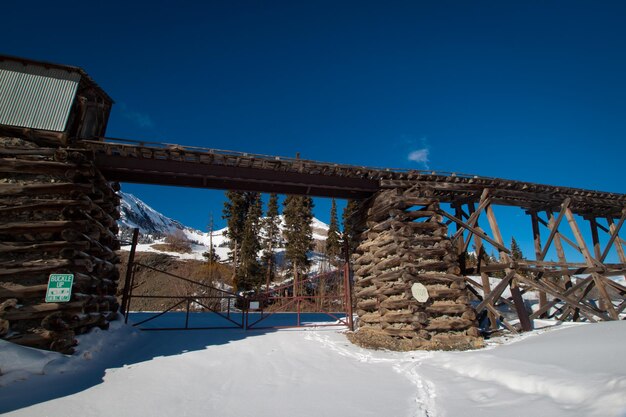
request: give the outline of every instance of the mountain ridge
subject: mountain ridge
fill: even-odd
[[[185,225],[180,221],[172,219],[159,212],[132,194],[119,191],[121,200],[120,209],[120,217],[118,224],[120,230],[119,236],[123,243],[122,249],[128,251],[134,228],[140,228],[140,235],[138,251],[166,253],[182,259],[204,259],[202,253],[207,252],[211,238],[210,234]],[[182,232],[191,243],[191,253],[184,254],[169,252],[153,247],[154,244],[162,243],[168,235]],[[327,237],[329,225],[314,217],[311,223],[316,249],[311,254],[311,258],[321,258],[320,250]],[[229,255],[228,239],[225,235],[227,228],[223,228],[211,232],[214,249],[221,260],[227,260]],[[284,218],[281,214],[279,227],[282,233],[285,227]],[[278,248],[277,255],[281,254],[283,248]]]

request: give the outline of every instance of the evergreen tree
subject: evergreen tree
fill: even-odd
[[[209,240],[209,250],[202,253],[202,256],[205,257],[209,265],[220,261],[220,258],[215,251],[213,243],[213,231],[214,233],[213,226],[214,228],[213,221],[213,217],[211,214],[208,226]]]
[[[261,202],[259,193],[251,192],[227,191],[227,200],[224,205],[223,218],[227,220],[227,230],[225,234],[229,238],[230,258],[232,262],[235,276],[234,282],[237,289],[246,290],[253,288],[259,282],[259,267],[257,256],[260,247],[259,238],[261,210]]]
[[[221,260],[219,256],[215,251],[214,245],[212,245],[209,249],[208,251],[202,253],[202,255],[206,260],[209,264],[220,262]]]
[[[330,221],[327,239],[326,242],[326,253],[331,264],[331,265],[335,265],[340,258],[342,253],[342,247],[338,228],[337,213],[336,203],[333,198],[332,201],[330,216]]]
[[[295,196],[288,196],[284,202],[284,211],[286,247],[286,256],[294,276],[300,276],[307,273],[310,264],[306,254],[313,248],[312,228],[311,227],[313,203],[311,197]]]
[[[511,244],[511,255],[512,259],[517,261],[519,260],[523,260],[524,258],[523,254],[520,247],[519,246],[514,237],[512,237]]]
[[[260,235],[262,208],[260,193],[246,192],[244,196],[248,210],[245,217],[243,233],[241,242],[240,263],[240,267],[236,274],[237,278],[237,288],[244,291],[259,287],[261,282],[261,270],[258,258],[258,253],[261,248],[259,236]]]
[[[227,191],[226,194],[227,199],[224,204],[223,215],[223,219],[227,220],[227,228],[225,235],[229,240],[230,255],[228,259],[232,262],[235,273],[239,266],[241,242],[242,240],[245,222],[245,218],[247,211],[246,203],[243,192],[235,191]]]
[[[343,227],[343,235],[342,244],[343,248],[347,247],[349,254],[354,253],[358,244],[358,239],[356,235],[356,232],[353,228],[350,219],[357,212],[358,203],[353,200],[349,200],[344,210],[342,215]]]
[[[266,283],[269,287],[269,283],[274,280],[276,266],[276,262],[274,250],[282,244],[282,238],[279,226],[280,225],[280,221],[278,205],[278,196],[274,193],[270,195],[266,215],[263,224],[264,234],[262,242],[263,253],[262,260],[262,265],[266,275]]]

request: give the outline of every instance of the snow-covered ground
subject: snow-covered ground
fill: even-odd
[[[311,328],[304,330],[252,331],[235,330],[172,332],[140,332],[118,323],[104,338],[100,330],[80,337],[78,353],[71,357],[19,347],[0,341],[0,411],[12,416],[253,416],[257,417],[328,416],[482,416],[626,416],[626,363],[623,359],[623,348],[626,344],[626,321],[596,324],[554,325],[519,336],[491,341],[486,349],[467,352],[405,352],[369,351],[350,344],[339,328]]]

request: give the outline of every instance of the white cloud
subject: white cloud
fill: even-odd
[[[429,151],[426,147],[422,149],[415,150],[411,152],[410,152],[408,156],[408,160],[409,160],[420,163],[428,164],[429,160]]]
[[[137,125],[141,128],[153,128],[154,124],[152,120],[148,114],[143,113],[139,112],[129,109],[125,103],[120,103],[119,108],[121,111],[123,116]]]

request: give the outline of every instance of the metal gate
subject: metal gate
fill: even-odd
[[[353,324],[350,269],[348,262],[340,268],[301,279],[296,278],[270,287],[251,292],[239,294],[135,261],[135,252],[138,239],[138,229],[133,234],[124,285],[121,308],[127,322],[132,311],[134,320],[133,326],[146,330],[264,329],[295,327],[330,326],[343,325],[353,330]],[[180,283],[184,291],[160,294],[144,293],[135,279],[137,271],[141,268],[148,269],[172,282]]]
[[[346,262],[343,267],[300,280],[297,277],[283,284],[268,288],[263,292],[250,294],[247,298],[246,323],[246,329],[259,329],[293,327],[328,326],[344,325],[353,330],[350,268]]]

